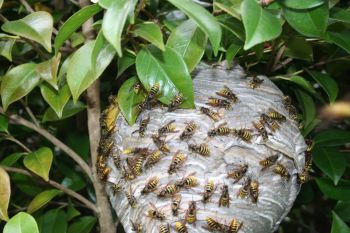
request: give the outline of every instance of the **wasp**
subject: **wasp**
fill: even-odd
[[[205,219],[209,230],[212,231],[216,231],[223,232],[224,230],[224,228],[222,224],[210,217],[206,217],[206,219]]]
[[[141,120],[139,125],[139,129],[133,132],[132,133],[132,134],[136,132],[139,132],[139,136],[142,137],[146,136],[145,135],[145,132],[150,121],[150,117],[148,114],[148,117]]]
[[[251,141],[252,136],[251,131],[252,131],[251,129],[247,129],[243,128],[244,129],[233,129],[232,131],[233,135],[248,143],[252,142]]]
[[[200,110],[201,112],[209,117],[213,120],[215,121],[219,121],[220,119],[220,118],[219,114],[209,109],[210,108],[201,107]]]
[[[161,221],[165,220],[165,214],[163,212],[156,208],[154,204],[152,203],[150,203],[151,208],[147,210],[147,216],[152,219],[157,219]]]
[[[127,180],[131,180],[135,179],[135,175],[130,171],[125,168],[125,166],[123,166],[122,177],[122,178]]]
[[[159,183],[159,178],[155,176],[151,178],[150,178],[147,182],[144,187],[141,191],[142,196],[144,194],[145,194],[149,193],[155,190],[157,187]]]
[[[134,221],[130,220],[132,228],[132,231],[139,233],[142,233],[143,229],[142,231],[142,227],[140,223],[132,222]]]
[[[307,139],[306,138],[305,142],[307,146],[306,152],[309,153],[311,153],[313,149],[315,144],[313,140]]]
[[[120,179],[117,183],[113,183],[112,186],[111,185],[114,195],[117,195],[115,194],[123,190],[122,183]]]
[[[136,198],[133,194],[131,187],[130,185],[129,190],[128,192],[125,192],[125,194],[129,203],[129,205],[133,208],[135,208],[137,204],[137,202]]]
[[[237,197],[241,198],[245,198],[248,195],[250,188],[251,179],[249,178],[247,178],[243,185],[239,190],[237,194]]]
[[[139,176],[142,172],[142,168],[145,158],[145,156],[143,155],[138,155],[140,156],[136,157],[132,163],[131,169],[134,175]]]
[[[268,138],[268,135],[266,130],[262,122],[260,121],[256,122],[252,122],[253,125],[257,130],[262,137],[265,142]]]
[[[163,126],[159,129],[158,130],[158,135],[161,136],[165,134],[166,133],[174,133],[179,131],[176,131],[176,127],[175,124],[172,124],[176,121],[174,120],[173,120],[171,121],[165,125]]]
[[[173,174],[175,171],[177,169],[185,162],[186,158],[187,158],[185,154],[184,154],[179,151],[177,151],[173,156],[171,163],[169,167],[168,172],[169,174]]]
[[[98,153],[104,156],[105,156],[109,155],[112,150],[114,146],[114,141],[112,140],[103,140],[105,141],[101,142],[98,148]]]
[[[188,147],[190,151],[197,153],[203,156],[210,156],[210,152],[211,153],[209,148],[207,144],[203,143],[198,145],[193,144],[189,144]]]
[[[160,88],[160,84],[159,83],[155,83],[151,88],[147,97],[148,101],[149,101],[155,98],[158,93]]]
[[[169,224],[163,224],[161,225],[160,225],[159,229],[159,233],[170,233],[170,229]]]
[[[308,171],[304,169],[304,171],[300,174],[298,174],[298,182],[301,184],[303,184],[309,181],[310,180],[310,176]]]
[[[130,154],[136,154],[147,155],[149,153],[148,148],[136,147],[130,147],[132,148],[127,148],[122,151],[122,153],[127,155]]]
[[[306,155],[305,161],[305,165],[304,170],[308,172],[311,171],[312,167],[312,159],[311,155],[307,156]]]
[[[215,93],[220,96],[228,99],[234,103],[238,101],[238,98],[237,97],[229,87],[225,85],[223,89],[218,92]]]
[[[259,78],[255,75],[249,83],[249,87],[253,89],[260,87],[261,85],[264,81],[264,79],[261,79]]]
[[[175,228],[178,233],[186,233],[188,232],[187,228],[183,222],[178,221],[176,222],[175,223]]]
[[[253,203],[257,203],[259,194],[259,182],[255,180],[252,180],[250,183],[250,192],[251,198]]]
[[[184,187],[186,188],[190,188],[198,185],[198,179],[194,176],[192,176],[196,173],[194,172],[192,173],[184,178],[183,178],[175,183],[175,185],[179,188]]]
[[[276,121],[272,119],[268,116],[266,114],[262,114],[260,118],[260,122],[261,122],[268,126],[269,129],[273,132],[274,132],[280,128],[280,127]]]
[[[290,179],[290,175],[286,168],[286,166],[285,168],[282,164],[278,163],[277,164],[273,171],[274,173],[280,175],[282,177],[287,179],[288,180]]]
[[[222,136],[229,135],[232,131],[232,129],[228,127],[225,127],[225,126],[227,123],[226,122],[221,124],[216,128],[212,129],[208,131],[208,136],[211,137],[218,136]]]
[[[242,178],[246,173],[248,169],[248,165],[246,164],[242,165],[239,165],[238,168],[233,171],[228,173],[227,176],[228,178],[232,178],[234,179],[234,183],[236,183],[242,179]]]
[[[279,122],[283,122],[286,121],[286,117],[280,113],[273,109],[270,109],[268,113],[267,114],[271,119],[276,120]]]
[[[231,107],[231,102],[227,100],[215,98],[213,97],[209,97],[209,99],[207,103],[206,104],[211,106],[214,107],[218,107],[228,109]]]
[[[121,169],[121,158],[118,152],[113,152],[112,155],[113,161],[117,169]]]
[[[185,220],[190,224],[195,223],[197,219],[196,214],[196,203],[195,201],[191,201],[189,204],[188,210],[186,211]]]
[[[169,184],[165,185],[158,194],[158,197],[162,197],[171,196],[178,192],[179,191],[176,185],[174,184]]]
[[[237,233],[239,231],[243,224],[243,222],[240,223],[237,219],[233,218],[231,221],[230,225],[227,231],[227,233]]]
[[[158,135],[152,135],[152,139],[153,141],[160,151],[165,153],[170,152],[170,150],[168,146],[169,145],[166,145],[165,141]]]
[[[181,194],[177,194],[173,196],[172,198],[171,207],[172,213],[175,217],[176,216],[178,215],[178,211],[180,207],[180,205],[182,198]]]
[[[136,82],[130,89],[130,91],[132,91],[136,94],[138,95],[140,92],[142,88],[142,85],[138,82]]]
[[[230,201],[228,186],[229,185],[224,185],[221,189],[221,195],[219,201],[219,207],[223,206],[225,207],[229,207]]]
[[[170,112],[176,110],[184,101],[185,100],[182,94],[180,93],[181,92],[177,93],[171,101],[168,107],[168,111]]]
[[[205,184],[204,191],[205,192],[201,195],[203,196],[202,200],[204,203],[208,202],[211,197],[213,194],[215,190],[215,186],[214,181],[211,180],[209,181]]]
[[[191,138],[194,134],[196,130],[198,127],[193,121],[189,121],[191,122],[187,123],[185,128],[183,132],[181,133],[180,138],[182,140]]]
[[[107,177],[111,171],[111,169],[112,168],[108,167],[105,166],[102,170],[100,175],[100,179],[102,180],[106,180]]]
[[[151,154],[146,161],[145,166],[146,170],[147,169],[155,164],[159,161],[160,161],[161,157],[161,151],[159,150],[157,150]]]
[[[267,158],[260,161],[259,162],[259,163],[262,167],[261,171],[262,170],[264,170],[273,165],[277,161],[278,157],[278,155],[274,155],[267,157]]]
[[[98,155],[96,160],[96,164],[98,169],[103,169],[105,166],[105,157],[102,155]]]

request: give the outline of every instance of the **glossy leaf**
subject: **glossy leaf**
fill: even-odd
[[[306,92],[300,89],[295,89],[294,91],[298,100],[298,102],[302,110],[304,124],[306,128],[307,127],[311,124],[312,124],[316,116],[316,109],[315,104],[311,96]]]
[[[350,32],[348,29],[347,31],[337,32],[327,32],[326,37],[327,41],[328,41],[331,43],[333,43],[342,48],[348,53],[350,53]]]
[[[69,221],[74,218],[82,214],[75,208],[74,207],[72,203],[70,201],[67,209],[67,221]]]
[[[247,50],[258,44],[274,39],[280,35],[282,31],[281,21],[275,16],[266,10],[261,7],[256,0],[244,0],[241,7],[242,18],[245,29],[246,37],[244,49]]]
[[[51,107],[46,110],[43,116],[43,122],[47,122],[58,121],[68,118],[86,109],[86,105],[79,101],[75,103],[73,101],[69,101],[64,107],[62,112],[62,116],[60,118]]]
[[[123,57],[120,57],[117,62],[118,71],[117,76],[117,78],[127,69],[133,65],[135,64],[135,60],[136,58],[135,54],[129,52],[125,52],[123,55]]]
[[[164,45],[163,37],[162,32],[159,26],[153,22],[142,22],[144,23],[136,24],[134,27],[134,33],[135,35],[145,39],[160,49],[164,51],[165,48]]]
[[[313,8],[321,5],[325,3],[325,1],[323,0],[305,0],[301,1],[289,0],[280,0],[279,2],[285,6],[290,8],[299,9],[304,9]]]
[[[4,109],[5,111],[10,104],[20,99],[27,94],[39,83],[40,79],[38,75],[35,70],[36,65],[32,63],[27,63],[15,67],[8,71],[2,78],[2,80],[0,92]]]
[[[4,115],[0,114],[0,132],[3,132],[8,133],[8,118]]]
[[[283,8],[283,13],[285,18],[292,27],[301,34],[306,36],[315,37],[322,37],[326,30],[329,16],[328,7],[327,3],[322,5],[315,8],[304,10],[295,10],[288,8]]]
[[[53,158],[53,154],[50,148],[44,147],[43,147],[38,150],[31,153],[25,156],[23,162],[26,168],[33,172],[44,179],[46,181],[50,180],[49,179],[49,173],[51,166]]]
[[[243,46],[237,43],[232,43],[228,48],[226,54],[226,61],[228,65],[229,69],[232,65],[233,61],[234,57],[235,57],[242,47]]]
[[[80,218],[79,217],[78,221],[69,226],[68,229],[67,233],[88,233],[91,231],[97,220],[95,217],[89,216],[85,216]]]
[[[118,99],[118,105],[123,115],[130,125],[134,124],[137,118],[138,114],[138,112],[136,108],[138,104],[142,102],[145,98],[145,97],[144,93],[138,93],[138,94],[133,91],[133,85],[140,81],[136,78],[138,77],[133,77],[124,82],[123,84],[120,88],[118,92],[117,101]]]
[[[4,233],[39,233],[38,227],[36,222],[34,218],[29,214],[24,212],[20,212],[14,216],[8,221],[4,227],[3,232]]]
[[[0,219],[3,220],[8,221],[9,217],[7,212],[10,198],[11,194],[11,192],[10,179],[8,174],[1,166],[0,168]]]
[[[350,132],[345,130],[333,129],[329,130],[326,130],[319,133],[315,136],[314,140],[317,145],[322,146],[338,146],[343,145],[346,143],[350,143]]]
[[[204,53],[207,42],[207,37],[203,31],[191,20],[185,21],[173,30],[170,35],[167,42],[167,47],[173,48],[174,50],[182,56],[186,64],[189,71],[191,72],[196,66],[200,61]]]
[[[94,4],[89,6],[88,6],[81,9],[70,17],[62,26],[59,31],[55,39],[54,45],[55,49],[55,51],[57,54],[60,48],[67,39],[85,22],[96,14],[102,10],[102,9],[98,4]]]
[[[317,185],[325,196],[331,199],[349,201],[350,199],[350,182],[345,180],[340,180],[337,186],[334,186],[333,182],[330,179],[326,178],[316,178]]]
[[[84,43],[85,42],[85,38],[83,34],[79,32],[79,33],[74,32],[70,37],[71,45],[74,49],[75,48]]]
[[[214,2],[214,6],[215,6],[220,9],[224,11],[233,17],[238,19],[241,20],[241,16],[240,7],[229,6],[219,2]]]
[[[350,229],[347,225],[336,213],[337,212],[332,211],[332,217],[333,219],[332,224],[331,233],[350,233]]]
[[[98,0],[98,4],[102,7],[106,9],[107,9],[111,6],[114,1],[115,0]]]
[[[334,102],[336,100],[339,90],[337,82],[333,79],[327,74],[319,73],[321,72],[312,71],[308,71],[311,76],[317,81],[327,94],[329,98],[330,102]]]
[[[50,106],[55,112],[59,118],[63,116],[62,115],[64,107],[67,103],[71,96],[69,88],[67,84],[63,86],[57,91],[53,89],[53,88],[46,84],[42,84],[41,86],[40,84],[41,93],[44,99]]]
[[[278,79],[285,80],[297,85],[306,91],[312,94],[315,94],[316,92],[310,82],[304,78],[300,76],[296,76],[288,77],[278,76]]]
[[[336,8],[332,8],[330,14],[330,20],[336,21],[337,22],[350,23],[350,11],[349,7],[348,9]]]
[[[220,25],[215,18],[209,12],[199,5],[190,0],[167,0],[171,3],[176,7],[183,12],[198,25],[201,30],[206,33],[210,41],[215,55],[217,55],[220,45],[221,38],[222,34]]]
[[[40,193],[36,196],[34,198],[29,204],[27,208],[27,212],[30,213],[32,213],[36,211],[44,206],[49,202],[56,196],[60,193],[61,193],[61,191],[56,189],[51,189],[53,190],[47,190]]]
[[[18,153],[14,153],[7,156],[0,162],[1,165],[6,166],[11,166],[17,162],[23,155],[28,154],[26,153],[22,153],[16,152]]]
[[[15,43],[16,39],[10,38],[8,38],[8,39],[0,41],[0,55],[6,58],[10,61],[12,61],[12,50],[13,46]]]
[[[62,54],[57,54],[57,56],[55,56],[52,58],[46,61],[36,65],[36,70],[40,77],[48,83],[54,88],[57,90],[58,89],[57,82],[57,77],[58,67],[60,63],[61,55]]]
[[[65,212],[61,209],[56,208],[58,209],[52,209],[47,212],[43,215],[41,219],[41,223],[40,232],[45,233],[66,233],[67,231],[67,223],[66,216]]]
[[[315,148],[313,152],[313,156],[314,162],[318,168],[319,168],[328,176],[333,180],[335,186],[336,185],[337,185],[340,179],[344,173],[345,172],[346,164],[345,155],[334,148],[320,147],[315,147]]]
[[[107,10],[104,16],[102,26],[102,30],[105,37],[109,42],[115,48],[117,52],[120,57],[122,56],[121,42],[121,38],[122,32],[124,27],[129,13],[134,10],[135,5],[137,1],[135,0],[122,0],[118,1],[114,1],[110,7]]]
[[[242,22],[234,18],[230,17],[227,15],[220,15],[216,17],[218,19],[223,30],[223,33],[226,31],[230,33],[235,37],[236,37],[243,42],[245,41],[245,31],[244,26]],[[223,34],[223,39],[222,42],[225,42],[225,40],[229,40],[232,36],[230,36]]]
[[[336,212],[338,216],[342,219],[347,222],[350,221],[350,201],[338,201],[335,207],[334,208],[334,212]]]
[[[165,104],[169,104],[172,99],[177,93],[179,91],[184,96],[185,100],[181,107],[186,108],[193,108],[194,104],[193,87],[192,80],[185,63],[181,56],[172,49],[167,47],[165,51],[163,52],[153,46],[148,46],[139,52],[136,59],[136,68],[138,76],[144,87],[148,90],[156,83],[160,83],[159,97],[158,99]]]
[[[1,27],[3,31],[29,39],[37,42],[43,46],[48,52],[51,52],[51,38],[53,27],[53,20],[52,15],[48,13],[43,11],[39,11],[30,14],[23,18],[18,20],[5,22]]]
[[[321,123],[322,121],[320,119],[316,118],[313,120],[306,126],[302,129],[302,135],[305,137],[309,135],[315,127]]]
[[[286,43],[286,48],[284,54],[289,57],[302,60],[309,61],[309,62],[313,60],[313,51],[311,46],[304,38],[294,36],[296,37],[291,37]]]

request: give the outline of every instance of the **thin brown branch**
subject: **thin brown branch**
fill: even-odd
[[[35,125],[35,124],[15,114],[8,114],[8,115],[10,122],[24,126],[33,130],[44,137],[45,138],[59,148],[75,161],[89,177],[92,180],[91,170],[87,163],[74,151],[69,147],[46,130],[45,129]],[[0,113],[4,113],[3,109],[0,106]]]
[[[70,196],[74,198],[82,203],[87,207],[97,213],[97,209],[95,205],[84,197],[78,193],[52,180],[47,180],[49,181],[45,181],[45,182],[54,187],[60,190]],[[21,174],[32,177],[38,177],[38,176],[23,169],[19,168],[3,166],[0,166],[4,169],[9,172],[12,172]]]
[[[6,138],[6,139],[16,143],[18,145],[25,151],[28,153],[31,153],[32,151],[30,149],[17,139],[11,135],[8,135]]]
[[[36,126],[40,126],[39,122],[35,116],[32,111],[28,106],[22,99],[21,102],[25,109],[28,114],[32,120],[33,122]]]
[[[35,11],[26,0],[20,0],[21,4],[25,7],[26,11],[28,11],[30,13],[34,13]]]

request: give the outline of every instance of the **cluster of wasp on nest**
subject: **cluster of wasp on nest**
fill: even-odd
[[[126,232],[159,232],[163,233],[175,231],[180,233],[191,232],[221,232],[225,233],[244,232],[265,233],[274,231],[289,211],[300,189],[300,185],[308,180],[311,163],[312,142],[305,142],[299,131],[296,110],[292,105],[289,97],[285,97],[279,89],[268,79],[262,76],[247,77],[239,66],[230,70],[220,67],[205,66],[197,70],[193,80],[196,109],[182,109],[178,108],[184,99],[179,92],[168,107],[153,105],[161,90],[161,83],[154,83],[145,100],[137,106],[141,111],[138,124],[129,126],[118,110],[118,105],[115,98],[111,98],[111,104],[104,112],[102,120],[102,137],[97,165],[101,178],[106,181],[106,189],[112,204]]]

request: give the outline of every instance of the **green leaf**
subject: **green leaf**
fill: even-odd
[[[331,199],[349,201],[350,199],[350,182],[345,180],[340,180],[337,186],[334,186],[333,182],[330,179],[326,178],[316,178],[317,185],[325,196]]]
[[[51,48],[51,38],[53,27],[53,20],[52,15],[44,11],[39,11],[30,14],[23,18],[18,20],[5,22],[1,27],[3,31],[29,39],[37,42],[43,46],[47,51],[51,53],[52,49]]]
[[[44,206],[48,203],[56,196],[60,193],[61,193],[61,191],[56,189],[50,189],[52,190],[47,190],[40,193],[34,197],[34,198],[29,204],[27,208],[27,212],[31,214]]]
[[[294,36],[295,37],[291,37],[286,43],[285,55],[292,58],[299,59],[311,62],[313,59],[313,51],[311,45],[303,38],[302,37]]]
[[[58,89],[57,82],[57,77],[58,67],[60,63],[61,55],[62,54],[57,54],[57,56],[55,56],[52,58],[46,61],[36,65],[36,70],[40,77],[48,83],[54,88],[57,90]]]
[[[102,73],[109,64],[115,55],[115,51],[108,43],[101,49],[96,61],[96,67],[92,67],[91,59],[95,43],[95,41],[90,41],[74,53],[69,62],[67,73],[67,82],[74,100],[76,102],[83,91],[85,91]],[[79,69],[76,68],[79,67]]]
[[[210,14],[209,12],[199,5],[190,0],[167,0],[176,7],[183,12],[197,24],[201,30],[207,34],[211,43],[215,56],[217,55],[220,45],[222,33],[220,25],[217,21],[215,17]]]
[[[214,2],[214,6],[215,6],[224,11],[233,17],[239,20],[241,20],[241,12],[238,10],[240,9],[233,6],[229,6],[219,2]]]
[[[304,125],[306,127],[307,127],[311,124],[312,124],[316,116],[316,109],[315,104],[312,98],[309,94],[304,91],[300,89],[295,89],[294,91],[298,100],[298,102],[302,110]]]
[[[22,156],[28,154],[26,153],[22,153],[16,152],[18,153],[14,153],[5,157],[0,163],[1,165],[6,166],[11,166],[15,163],[18,162],[16,161],[22,157]]]
[[[134,33],[135,35],[145,39],[160,49],[164,51],[165,48],[164,45],[162,32],[159,26],[153,22],[142,22],[144,23],[136,24],[134,27]]]
[[[4,115],[0,114],[0,132],[3,132],[8,133],[8,118]]]
[[[330,31],[326,33],[326,40],[330,42],[331,43],[333,43],[342,48],[348,53],[350,53],[350,32],[348,29],[347,31],[337,32],[330,32]]]
[[[20,212],[14,216],[8,221],[4,227],[3,232],[4,233],[39,233],[38,227],[36,222],[34,218],[29,214],[24,212]]]
[[[36,182],[38,181],[34,181],[32,177],[29,177],[25,175],[16,173],[12,173],[14,174],[11,174],[11,180],[16,189],[17,189],[24,194],[28,196],[34,196],[43,190],[38,186]]]
[[[25,157],[23,161],[26,168],[33,172],[44,179],[46,181],[50,180],[49,179],[49,172],[51,167],[53,156],[51,149],[46,147],[43,147],[38,150],[31,153],[26,156]]]
[[[67,221],[69,221],[75,217],[79,216],[80,215],[82,214],[75,208],[74,207],[72,203],[70,201],[67,209]]]
[[[153,46],[148,46],[143,49],[137,54],[136,61],[136,68],[138,76],[144,87],[148,90],[156,83],[160,84],[159,99],[162,103],[169,104],[178,91],[184,96],[185,100],[181,107],[186,108],[194,108],[194,101],[193,86],[191,77],[184,61],[181,56],[172,49],[167,47],[164,52]]]
[[[67,223],[66,216],[65,212],[61,209],[56,208],[58,209],[52,209],[47,212],[43,215],[41,219],[41,223],[40,232],[45,233],[66,233],[67,231]]]
[[[78,221],[69,226],[67,233],[88,233],[91,231],[97,220],[96,217],[90,216],[86,216],[79,218]]]
[[[138,115],[138,111],[136,108],[137,104],[141,103],[145,98],[145,96],[142,92],[137,94],[133,91],[132,90],[135,83],[139,82],[137,78],[138,77],[132,77],[123,83],[118,92],[117,101],[118,99],[118,105],[123,115],[130,125],[134,124],[136,120]]]
[[[222,43],[226,42],[225,41],[230,39],[233,38],[236,40],[237,40],[237,38],[243,42],[245,41],[245,34],[244,26],[241,21],[238,20],[227,15],[220,15],[216,17],[218,19],[223,30],[223,35]],[[233,35],[228,35],[224,34],[226,32],[225,31],[232,34]]]
[[[323,131],[317,134],[314,139],[315,143],[319,146],[340,146],[350,142],[350,132],[345,130],[333,129],[329,130]]]
[[[43,122],[47,122],[58,121],[68,118],[80,112],[85,109],[86,109],[86,107],[82,102],[78,101],[75,104],[73,101],[69,101],[63,108],[62,117],[59,117],[51,107],[46,110],[43,116]]]
[[[125,53],[124,53],[123,57],[120,57],[117,62],[118,71],[117,76],[117,78],[127,69],[133,65],[135,64],[135,60],[136,58],[135,54],[132,53],[128,51]]]
[[[313,37],[322,37],[326,31],[328,20],[329,15],[328,11],[328,7],[327,3],[322,5],[315,8],[304,10],[296,10],[288,8],[283,8],[283,13],[285,18],[292,27],[301,34],[306,36]]]
[[[336,21],[337,22],[350,23],[350,9],[336,8],[332,8],[330,14],[330,20]]]
[[[41,86],[40,84],[41,93],[44,99],[50,106],[55,112],[60,119],[62,116],[63,111],[64,107],[67,103],[71,96],[69,88],[67,84],[63,86],[57,91],[53,89],[53,88],[46,84],[42,84]]]
[[[168,39],[167,43],[167,47],[173,48],[174,50],[182,56],[186,64],[190,73],[200,61],[204,53],[207,42],[207,37],[203,31],[199,28],[197,26],[192,20],[186,20],[172,31]]]
[[[1,166],[0,168],[0,219],[3,220],[8,221],[9,217],[7,212],[10,198],[11,194],[11,192],[10,179],[8,174]]]
[[[54,42],[55,52],[57,54],[60,48],[67,39],[85,22],[96,14],[102,10],[102,8],[98,5],[97,4],[93,4],[93,5],[88,6],[81,9],[70,17],[62,26],[59,31],[56,37]]]
[[[247,50],[258,44],[277,38],[282,32],[282,28],[280,20],[275,16],[268,11],[264,9],[260,6],[256,0],[244,0],[241,7],[242,17],[245,30],[246,38],[245,42],[244,49]]]
[[[106,9],[107,9],[111,6],[114,1],[115,0],[98,0],[98,4],[102,7]]]
[[[278,76],[277,79],[285,80],[293,83],[297,85],[303,89],[304,90],[314,95],[316,92],[310,82],[304,78],[300,76],[296,76],[288,77]]]
[[[333,219],[332,224],[331,233],[350,233],[350,229],[347,225],[336,213],[337,212],[332,211],[332,217]]]
[[[323,122],[320,119],[316,118],[312,121],[306,126],[302,129],[302,135],[305,137],[310,134],[315,127],[320,123]]]
[[[122,56],[121,41],[121,37],[124,26],[129,13],[134,10],[135,5],[137,1],[135,0],[120,0],[118,1],[114,1],[110,7],[107,10],[104,16],[102,26],[102,30],[105,37],[109,43],[113,45],[117,52],[120,57]]]
[[[228,66],[229,69],[232,65],[233,61],[234,58],[242,47],[242,45],[238,43],[232,43],[228,48],[226,54],[226,59]]]
[[[0,10],[3,4],[3,0],[0,0]]]
[[[299,9],[304,9],[313,8],[321,5],[325,3],[325,1],[323,0],[305,0],[301,1],[289,0],[280,0],[279,2],[285,6],[290,8]]]
[[[85,38],[83,34],[79,32],[78,33],[74,32],[69,38],[71,42],[72,47],[75,48],[80,45],[84,43],[85,42]]]
[[[339,90],[337,82],[333,79],[327,74],[319,73],[321,72],[312,71],[308,71],[308,72],[324,90],[327,94],[329,98],[330,102],[334,102],[336,100]]]
[[[340,218],[347,222],[350,221],[350,201],[338,201],[334,209],[334,210]]]
[[[20,99],[27,94],[39,83],[40,79],[38,75],[35,70],[36,64],[31,63],[27,63],[15,67],[8,71],[2,79],[1,87],[0,92],[4,109],[6,112],[6,110],[10,104]]]
[[[345,172],[346,164],[345,155],[337,150],[336,148],[316,147],[315,148],[313,152],[313,156],[314,162],[319,169],[320,169],[328,176],[333,180],[335,186],[336,185],[337,185],[340,179],[344,173]]]
[[[12,61],[12,50],[13,46],[15,43],[16,39],[10,38],[8,38],[8,39],[0,41],[0,55],[6,58],[10,61]]]

